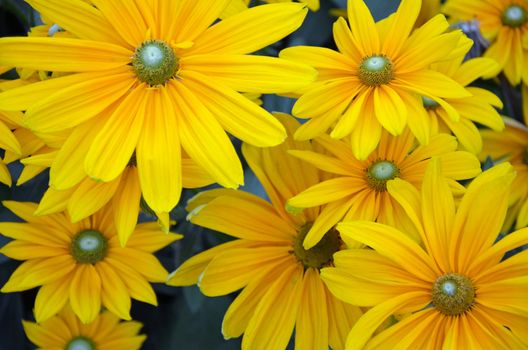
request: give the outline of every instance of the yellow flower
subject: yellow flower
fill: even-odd
[[[225,130],[244,141],[261,147],[280,144],[286,135],[282,126],[272,115],[242,96],[239,92],[273,93],[295,90],[311,82],[317,74],[312,68],[281,59],[248,54],[277,41],[300,26],[307,12],[303,5],[293,3],[258,6],[215,23],[230,0],[171,0],[163,1],[93,0],[93,6],[77,0],[30,0],[30,4],[51,21],[73,34],[77,38],[0,38],[0,65],[12,65],[33,69],[73,73],[66,76],[36,83],[0,94],[0,105],[9,110],[27,110],[23,121],[32,130],[42,134],[77,128],[98,131],[90,135],[90,146],[86,154],[76,152],[77,143],[61,151],[69,154],[92,178],[107,182],[112,181],[122,173],[135,150],[141,187],[146,201],[155,212],[169,212],[178,202],[181,192],[181,148],[216,181],[226,187],[236,187],[243,182],[243,171],[235,150]]]
[[[467,21],[476,19],[480,25],[480,29],[484,37],[489,40],[491,44],[484,54],[485,57],[491,58],[497,61],[509,81],[512,85],[516,85],[520,83],[521,79],[528,81],[527,71],[525,68],[528,64],[528,50],[523,48],[523,39],[528,30],[528,1],[524,0],[482,0],[478,1],[472,0],[449,0],[444,4],[443,12],[447,14],[455,21]]]
[[[361,313],[360,309],[334,299],[319,277],[319,268],[332,265],[332,254],[340,249],[341,241],[336,230],[332,228],[315,248],[306,251],[301,245],[309,226],[318,224],[319,208],[310,209],[299,215],[293,215],[286,212],[284,206],[286,199],[322,179],[318,170],[288,155],[287,150],[292,148],[311,149],[308,142],[293,141],[290,137],[283,145],[272,148],[258,148],[243,144],[243,153],[251,168],[258,177],[271,201],[270,203],[252,194],[225,189],[219,189],[203,192],[189,202],[189,219],[195,224],[225,233],[237,239],[218,246],[194,256],[183,264],[169,277],[168,285],[191,285],[197,283],[204,294],[210,296],[226,295],[242,288],[241,292],[228,309],[223,320],[222,331],[225,338],[237,337],[243,334],[242,349],[285,349],[295,326],[295,347],[301,349],[340,349],[344,349],[344,336]],[[292,117],[280,116],[290,134],[300,125]]]
[[[0,249],[0,253],[17,260],[25,260],[13,273],[1,290],[3,292],[12,292],[21,291],[41,286],[35,301],[35,318],[39,323],[55,315],[64,305],[69,304],[83,323],[89,323],[96,318],[102,305],[122,319],[130,319],[131,298],[152,304],[157,306],[156,295],[148,282],[164,282],[168,273],[152,253],[180,238],[180,235],[162,233],[155,223],[138,224],[134,233],[129,240],[126,249],[120,246],[110,212],[104,208],[90,217],[75,224],[71,223],[68,216],[62,213],[39,217],[33,215],[37,204],[6,201],[2,203],[27,223],[0,222],[0,234],[15,239]]]
[[[299,47],[287,48],[280,53],[281,57],[309,64],[319,71],[318,81],[307,88],[293,107],[294,115],[301,118],[312,118],[295,133],[296,139],[309,139],[325,132],[332,126],[331,137],[340,138],[351,134],[351,143],[355,157],[364,161],[375,148],[381,138],[381,130],[385,129],[395,136],[401,134],[406,125],[413,122],[411,118],[414,110],[422,108],[421,96],[425,96],[448,108],[452,118],[456,119],[456,112],[441,99],[466,97],[471,95],[461,85],[443,74],[428,68],[432,63],[458,56],[459,39],[463,36],[460,31],[444,33],[449,25],[442,15],[438,15],[419,28],[413,31],[414,24],[419,12],[421,0],[403,0],[395,14],[376,24],[363,0],[348,0],[348,26],[346,20],[339,18],[334,25],[334,36],[339,52],[319,47]]]
[[[358,240],[374,249],[349,249],[334,254],[335,268],[322,269],[321,276],[335,296],[347,302],[362,306],[372,306],[353,327],[347,338],[347,349],[526,349],[528,345],[525,335],[528,324],[528,294],[527,266],[528,250],[503,260],[505,252],[528,243],[528,229],[519,230],[496,242],[507,208],[510,185],[514,175],[510,164],[502,164],[483,173],[472,182],[460,203],[456,206],[450,189],[440,172],[440,162],[432,160],[426,173],[421,193],[401,180],[397,180],[388,186],[400,188],[399,203],[403,206],[420,234],[425,247],[420,246],[401,231],[383,224],[361,221],[344,222],[337,226],[345,242]],[[399,322],[371,338],[377,327],[391,314],[411,313]]]
[[[39,324],[27,321],[23,321],[24,329],[28,338],[41,350],[50,349],[79,350],[139,350],[147,336],[138,334],[143,324],[136,321],[132,321],[120,322],[118,317],[107,311],[100,314],[90,324],[83,324],[76,316],[73,312],[70,307],[67,306],[55,316]]]
[[[484,142],[484,146],[480,156],[482,162],[489,156],[495,161],[501,162],[506,161],[512,164],[517,174],[512,185],[514,189],[510,195],[510,207],[503,228],[504,232],[510,230],[514,222],[516,229],[528,226],[528,128],[520,123],[510,118],[505,117],[506,129],[502,132],[497,132],[489,130],[481,130],[481,134]]]
[[[454,133],[462,147],[472,153],[477,154],[482,150],[482,141],[479,131],[474,123],[478,123],[499,132],[505,128],[501,117],[495,108],[503,108],[503,103],[497,96],[488,90],[482,88],[467,86],[480,77],[490,77],[496,75],[499,68],[496,62],[489,58],[474,58],[463,62],[465,51],[459,57],[432,65],[432,69],[444,74],[465,87],[473,95],[468,97],[453,99],[445,99],[449,106],[455,109],[459,117],[453,120],[451,113],[434,101],[426,97],[422,97],[424,109],[417,111],[409,115],[409,127],[419,140],[428,140],[429,134],[433,135],[439,132]],[[469,48],[474,43],[468,39]]]
[[[396,200],[400,194],[388,189],[387,185],[394,179],[398,179],[417,189],[420,188],[427,165],[432,157],[439,157],[443,164],[444,174],[455,193],[463,190],[456,180],[472,178],[480,173],[480,164],[476,156],[470,153],[457,150],[457,143],[454,137],[444,134],[439,134],[433,137],[428,145],[415,146],[414,136],[406,129],[401,136],[392,136],[384,131],[377,149],[365,160],[359,160],[354,157],[347,142],[340,140],[334,140],[325,135],[314,140],[326,149],[327,154],[294,150],[290,153],[329,173],[335,174],[333,178],[321,182],[309,188],[288,200],[288,206],[296,208],[304,208],[327,204],[319,215],[325,225],[311,228],[304,243],[305,248],[309,248],[316,244],[325,232],[343,219],[356,219],[376,221],[399,227],[407,227],[405,211]],[[419,239],[418,234],[412,234],[413,238]]]

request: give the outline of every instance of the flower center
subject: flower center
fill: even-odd
[[[340,244],[340,240],[339,233],[334,228],[327,232],[319,242],[313,247],[307,250],[303,246],[303,242],[313,223],[308,223],[300,229],[294,243],[294,250],[293,252],[296,257],[304,266],[306,270],[311,267],[319,269],[330,264],[333,260],[333,254],[339,250]]]
[[[442,276],[438,277],[433,286],[432,291],[432,302],[435,308],[444,314],[450,316],[456,316],[464,313],[470,309],[474,302],[475,298],[475,289],[473,283],[468,277],[454,273],[449,273]]]
[[[439,105],[437,102],[430,98],[425,96],[422,96],[422,101],[424,108],[429,109],[435,109],[440,106]]]
[[[358,75],[360,79],[365,85],[372,86],[378,86],[390,82],[394,77],[394,73],[392,64],[388,57],[381,55],[375,55],[368,57],[364,58],[359,67]]]
[[[386,191],[386,182],[399,176],[399,169],[393,162],[385,160],[378,160],[370,165],[366,170],[366,177],[368,185],[372,188],[378,192],[382,192]]]
[[[526,23],[528,18],[527,12],[522,6],[516,5],[510,5],[503,11],[502,16],[502,23],[513,28],[519,27]]]
[[[106,237],[98,231],[94,230],[83,230],[74,237],[71,244],[71,253],[77,262],[94,264],[103,259],[106,255],[108,246]]]
[[[96,348],[94,342],[90,339],[85,337],[80,336],[73,338],[67,345],[65,349],[66,350],[95,350]]]
[[[165,84],[168,80],[175,76],[178,68],[178,59],[173,50],[168,44],[163,41],[157,40],[148,40],[141,44],[141,46],[136,49],[132,61],[132,66],[139,80],[153,86]]]

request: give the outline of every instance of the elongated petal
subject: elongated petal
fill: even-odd
[[[57,314],[69,300],[69,295],[71,276],[68,275],[53,282],[42,286],[38,292],[35,301],[34,313],[36,321],[40,323]]]
[[[50,38],[28,37],[21,38],[15,37],[6,37],[0,39],[0,64],[4,64],[19,67],[58,72],[78,72],[99,71],[118,68],[126,65],[130,62],[133,52],[122,47],[109,43],[67,38]]]
[[[68,129],[78,125],[87,120],[94,117],[120,98],[129,90],[134,82],[133,76],[131,72],[123,72],[121,71],[116,74],[112,74],[102,77],[88,80],[84,82],[61,89],[50,96],[39,101],[28,109],[24,117],[25,124],[32,130],[42,133],[50,133]],[[71,115],[75,115],[74,119]]]
[[[185,83],[188,88],[194,92],[208,110],[217,118],[220,123],[227,131],[243,141],[250,144],[261,147],[267,147],[274,146],[284,141],[286,134],[284,128],[277,119],[265,110],[240,94],[227,87],[219,86],[219,83],[210,83],[208,77],[197,72],[188,71],[182,73],[182,77],[186,79]]]
[[[173,32],[169,32],[170,35],[175,35],[176,42],[187,41],[193,41],[205,31],[213,22],[219,18],[221,14],[227,6],[230,0],[220,0],[212,2],[206,2],[191,0],[183,0],[178,14],[177,18],[171,18],[176,24],[176,30]]]
[[[387,35],[384,39],[383,43],[382,50],[388,57],[397,57],[407,38],[413,29],[421,7],[421,0],[403,0],[393,18],[390,29],[387,31]]]
[[[305,272],[303,280],[303,287],[300,305],[295,328],[296,332],[295,341],[295,349],[324,349],[328,348],[328,330],[329,325],[325,291],[324,285],[322,283],[317,270],[310,268]]]
[[[347,57],[331,49],[321,47],[303,46],[295,46],[284,49],[280,53],[278,57],[307,64],[319,70],[334,70],[341,71],[343,75],[354,73],[354,69]],[[344,19],[340,18],[337,22],[343,23]]]
[[[211,53],[222,54],[244,54],[253,52],[276,42],[296,30],[302,23],[307,13],[307,9],[303,5],[294,3],[287,3],[283,4],[277,4],[254,7],[223,20],[208,29],[194,41],[194,45],[189,54]]]
[[[376,116],[381,125],[393,135],[398,135],[402,133],[407,121],[408,110],[404,102],[395,90],[388,86],[381,85],[374,90],[374,108]]]
[[[289,241],[294,229],[276,214],[271,206],[262,206],[239,198],[223,196],[213,200],[208,204],[192,212],[189,219],[195,224],[228,234],[235,237],[252,240],[282,242]]]
[[[459,98],[472,96],[471,94],[458,83],[450,78],[438,72],[431,70],[421,70],[421,71],[410,73],[396,77],[391,83],[399,87],[411,90],[426,96],[435,96],[445,98]]]
[[[229,139],[220,125],[213,117],[196,96],[182,83],[177,82],[171,83],[169,91],[172,93],[178,119],[179,132],[182,145],[185,150],[190,157],[210,174],[219,183],[225,187],[232,188],[236,188],[243,183],[243,174],[241,165],[237,155]]]
[[[244,92],[269,93],[290,92],[304,87],[313,81],[317,74],[316,70],[306,65],[278,58],[273,57],[250,55],[209,55],[205,54],[181,58],[180,63],[183,70],[197,71],[216,80],[217,79],[227,86],[234,90]]]
[[[70,303],[74,312],[84,324],[89,323],[95,319],[100,312],[101,302],[101,280],[94,266],[90,264],[82,264],[78,265],[71,281],[69,296],[70,296]]]
[[[122,248],[111,249],[109,254],[111,254],[113,259],[120,261],[124,264],[127,264],[131,266],[149,281],[154,282],[163,282],[166,280],[168,273],[155,256],[149,253],[139,250],[126,247]]]
[[[67,31],[82,39],[104,42],[109,42],[120,45],[124,43],[116,33],[110,22],[106,20],[98,9],[81,0],[59,1],[61,0],[31,0],[27,2],[51,23],[55,23]]]
[[[95,267],[101,279],[101,296],[103,305],[113,313],[122,319],[129,320],[131,319],[130,315],[131,301],[128,290],[121,278],[109,264],[101,260]]]
[[[121,184],[115,193],[112,200],[112,204],[114,211],[114,219],[116,228],[121,246],[125,246],[129,238],[132,234],[136,226],[139,212],[141,195],[141,189],[139,181],[138,171],[136,167],[127,167],[121,177]]]
[[[146,85],[142,84],[130,92],[111,115],[93,141],[84,161],[85,170],[89,176],[97,180],[106,181],[110,181],[114,179],[122,172],[129,161],[137,144],[144,120],[146,116]]]
[[[99,183],[87,177],[76,189],[69,200],[68,205],[68,211],[71,217],[72,222],[77,222],[93,214],[107,204],[113,196],[120,182],[121,178],[119,177],[110,182],[104,183]]]
[[[328,180],[319,183],[302,192],[294,197],[288,200],[288,205],[300,208],[311,207],[332,202],[353,194],[363,189],[365,184],[364,180],[362,179],[351,177],[339,177]]]
[[[348,15],[348,19],[353,37],[356,38],[363,57],[370,56],[374,54],[378,54],[380,50],[380,42],[379,35],[372,16],[369,9],[363,0],[348,0],[347,7]]]
[[[395,262],[408,271],[413,273],[417,276],[425,281],[433,282],[438,274],[434,269],[432,260],[417,243],[411,240],[408,236],[393,228],[388,226],[376,223],[364,221],[351,221],[342,223],[337,226],[346,244],[349,241],[357,240],[369,246]]]
[[[294,264],[287,267],[282,274],[273,284],[268,287],[268,291],[261,299],[246,329],[242,342],[242,348],[247,349],[265,350],[266,349],[280,349],[285,348],[291,336],[295,324],[295,320],[302,290],[302,277],[303,271],[300,265]],[[277,328],[278,323],[282,326]]]
[[[222,253],[215,257],[208,265],[200,277],[198,285],[203,293],[208,296],[218,296],[228,294],[246,286],[255,276],[256,271],[264,267],[271,266],[278,268],[287,264],[296,264],[295,259],[287,252],[292,246],[285,246],[281,247],[259,247],[243,249],[233,249]]]

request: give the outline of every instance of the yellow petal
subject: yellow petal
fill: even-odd
[[[179,134],[182,145],[186,152],[194,161],[208,172],[220,184],[225,187],[236,188],[243,183],[243,174],[241,165],[237,155],[229,139],[222,128],[212,115],[197,98],[183,83],[175,82],[171,82],[169,91],[172,92],[173,98],[178,116]]]
[[[35,301],[34,313],[36,321],[40,323],[57,314],[64,306],[68,302],[71,279],[72,275],[68,275],[53,282],[42,286],[38,292]]]
[[[100,311],[101,305],[101,280],[94,266],[90,264],[79,264],[76,268],[75,273],[72,278],[69,292],[70,300],[70,305],[75,313],[84,324],[92,322],[96,318]]]
[[[179,139],[177,119],[173,106],[173,102],[166,89],[162,89],[147,92],[148,96],[147,110],[150,115],[146,116],[138,142],[136,154],[139,178],[143,196],[150,208],[157,212],[169,212],[175,207],[179,200],[182,188],[181,163],[181,152]]]
[[[115,226],[118,234],[120,244],[124,247],[135,229],[138,218],[140,205],[141,193],[137,168],[132,166],[128,166],[123,173],[121,177],[121,184],[114,195],[112,202]]]
[[[370,56],[374,54],[378,54],[380,51],[380,44],[379,35],[372,16],[369,9],[363,0],[348,0],[347,7],[348,15],[348,19],[353,37],[357,39],[358,44],[363,57]]]
[[[116,178],[124,169],[129,162],[141,133],[143,122],[147,115],[146,104],[146,85],[142,84],[131,91],[119,105],[106,122],[93,141],[89,150],[85,158],[84,166],[88,175],[97,180],[106,181],[110,181]]]
[[[190,49],[190,54],[201,54],[205,53],[226,54],[242,54],[251,53],[278,41],[294,31],[301,25],[307,13],[303,5],[294,3],[288,3],[286,4],[277,4],[254,7],[239,13],[221,21],[208,29],[194,41],[195,45]]]
[[[100,71],[122,67],[130,63],[133,52],[122,47],[109,43],[67,38],[15,37],[6,37],[0,39],[0,64],[5,64],[20,67],[57,72],[77,72]]]
[[[102,261],[94,265],[101,279],[101,296],[103,305],[113,313],[122,319],[129,320],[131,319],[130,315],[131,301],[127,288],[121,278],[108,263]]]
[[[112,258],[120,261],[124,264],[132,265],[134,269],[147,279],[148,281],[155,282],[163,282],[166,280],[168,273],[155,256],[149,253],[140,250],[129,248],[116,248],[110,250],[109,254],[111,254]]]
[[[78,185],[69,200],[67,208],[73,223],[77,222],[93,214],[107,204],[114,195],[122,177],[117,178],[112,181],[104,183],[99,183],[87,177]]]

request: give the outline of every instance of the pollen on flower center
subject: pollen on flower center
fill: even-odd
[[[65,349],[66,350],[96,350],[94,342],[90,339],[85,337],[79,336],[80,337],[73,338],[67,345]]]
[[[132,59],[132,66],[139,80],[148,84],[151,86],[162,85],[175,76],[178,68],[178,59],[173,50],[168,44],[163,41],[157,40],[148,40],[141,44],[141,46],[137,48]]]
[[[82,263],[88,263],[93,264],[102,260],[106,256],[107,248],[107,240],[101,232],[94,230],[83,230],[74,237],[71,244],[71,253],[77,262]]]
[[[366,179],[369,186],[378,192],[382,192],[386,191],[386,182],[399,176],[399,168],[393,162],[386,160],[379,160],[372,163],[366,170]]]
[[[468,277],[454,273],[448,273],[438,278],[434,283],[432,290],[432,303],[435,308],[444,314],[450,316],[454,316],[462,314],[470,309],[474,302],[475,298],[475,289],[473,283]]]
[[[435,100],[434,100],[428,97],[424,96],[421,96],[423,105],[426,109],[434,109],[440,106],[439,105]]]
[[[333,254],[339,250],[340,244],[339,232],[335,229],[332,229],[326,233],[320,241],[313,247],[307,250],[303,246],[303,242],[312,225],[311,223],[310,223],[303,226],[299,231],[294,243],[294,250],[293,252],[296,257],[304,266],[306,270],[311,267],[319,269],[330,264],[333,260]]]
[[[358,75],[360,79],[365,85],[372,86],[378,86],[390,82],[394,77],[394,73],[392,64],[389,58],[383,55],[372,55],[374,56],[365,57],[359,66]]]
[[[503,11],[502,16],[502,24],[515,28],[521,26],[527,22],[528,18],[528,14],[526,10],[522,6],[518,5],[510,5]]]

